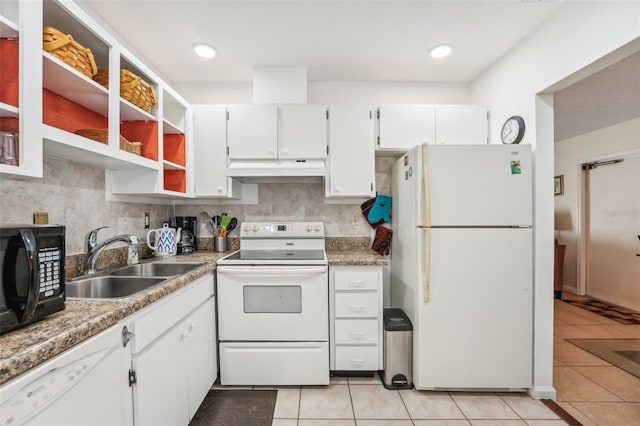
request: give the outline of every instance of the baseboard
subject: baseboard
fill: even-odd
[[[535,387],[527,389],[527,393],[534,399],[540,400],[541,399],[547,399],[556,400],[557,395],[556,391],[554,387],[545,387],[539,386],[541,387]]]

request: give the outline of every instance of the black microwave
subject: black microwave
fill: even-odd
[[[10,225],[0,227],[0,335],[7,332],[37,321],[52,313],[65,309],[65,227],[60,225]]]

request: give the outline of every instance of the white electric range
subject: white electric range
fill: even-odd
[[[241,224],[240,250],[219,260],[217,270],[218,321],[220,363],[220,380],[222,385],[329,385],[328,308],[328,264],[325,251],[324,224],[320,222],[246,222]]]

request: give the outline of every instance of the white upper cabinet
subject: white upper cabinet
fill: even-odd
[[[283,105],[278,107],[278,159],[324,159],[327,155],[327,112],[326,107],[318,105]]]
[[[218,105],[196,105],[191,108],[193,113],[194,159],[194,193],[195,197],[238,198],[242,196],[241,184],[231,178],[227,177],[227,130],[226,107]]]
[[[378,107],[378,150],[398,150],[407,151],[419,144],[488,144],[488,113],[486,107],[474,105],[388,105]]]
[[[369,197],[374,195],[375,181],[375,158],[373,138],[373,112],[371,108],[359,106],[335,106],[329,108],[329,175],[325,181],[325,187],[326,197]]]
[[[277,158],[278,151],[277,136],[278,124],[277,117],[278,111],[276,106],[266,105],[233,105],[228,107],[227,138],[230,159],[252,160],[269,159]]]
[[[316,105],[283,105],[279,106],[265,105],[233,105],[228,107],[227,139],[230,160],[269,160],[278,159],[282,160],[313,159],[326,159],[327,133],[326,107]]]
[[[431,105],[387,105],[379,107],[377,114],[379,129],[378,147],[381,149],[394,149],[407,150],[416,145],[425,143],[429,144],[434,142],[435,138],[435,107]]]
[[[438,144],[488,144],[488,112],[486,107],[474,105],[438,105],[435,112],[436,132],[436,138],[435,142]]]

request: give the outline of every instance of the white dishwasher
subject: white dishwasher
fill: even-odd
[[[0,426],[25,425],[62,425],[66,426],[79,425],[131,425],[133,421],[131,399],[131,389],[128,382],[128,371],[130,367],[129,349],[123,341],[123,326],[117,325],[108,329],[37,367],[0,386]],[[113,374],[118,371],[122,374]]]

